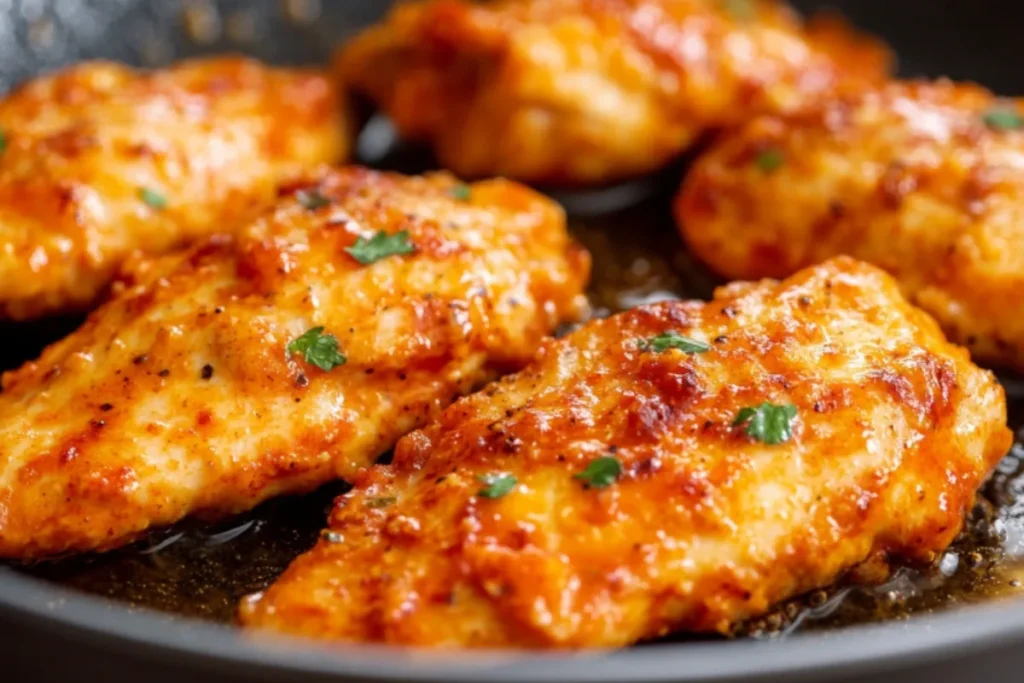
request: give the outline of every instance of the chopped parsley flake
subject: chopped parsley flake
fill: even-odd
[[[705,353],[711,349],[709,344],[681,335],[674,331],[669,331],[642,341],[638,345],[641,351],[652,351],[658,353],[662,353],[670,349],[678,349],[688,354]]]
[[[1017,111],[1007,106],[990,109],[984,114],[982,118],[986,126],[994,130],[1017,130],[1024,127],[1024,117]]]
[[[306,362],[325,371],[329,371],[346,363],[346,357],[339,352],[339,343],[336,337],[330,334],[324,334],[324,327],[316,327],[311,329],[304,334],[290,342],[287,348],[289,354],[299,353],[303,355]]]
[[[755,17],[755,0],[723,0],[725,10],[731,14],[735,18],[739,20],[749,20]]]
[[[303,207],[309,211],[315,211],[332,203],[331,201],[323,195],[319,189],[313,189],[311,190],[301,190],[296,193],[296,199]]]
[[[766,174],[770,174],[779,168],[784,164],[785,158],[781,151],[773,148],[769,148],[761,151],[756,158],[755,163],[759,170]]]
[[[517,484],[517,480],[515,476],[507,474],[498,474],[496,475],[486,475],[476,478],[482,483],[486,485],[486,487],[478,491],[477,495],[484,498],[491,499],[498,499],[503,497],[511,492]]]
[[[366,507],[373,509],[380,509],[388,507],[396,502],[396,497],[392,496],[383,497],[369,498],[366,503]]]
[[[612,486],[622,473],[622,464],[613,456],[604,456],[594,459],[583,472],[575,475],[574,478],[583,481],[588,488],[604,488]]]
[[[0,130],[0,154],[6,149],[8,142],[6,131]]]
[[[344,250],[363,265],[368,265],[393,255],[403,255],[415,252],[415,247],[409,240],[409,232],[404,230],[391,235],[383,231],[377,232],[370,240],[360,236],[353,246]]]
[[[459,184],[452,187],[449,192],[452,198],[461,201],[469,201],[471,197],[471,187],[465,184]]]
[[[748,407],[741,410],[733,423],[734,428],[746,424],[745,432],[749,436],[768,445],[778,445],[789,441],[793,437],[792,424],[797,415],[797,408],[793,405],[783,405],[779,406],[766,402],[756,407]]]
[[[142,201],[151,208],[158,211],[166,208],[168,204],[166,197],[153,189],[147,187],[139,188],[139,196]]]

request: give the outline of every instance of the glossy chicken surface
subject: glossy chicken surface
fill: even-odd
[[[154,526],[170,524],[192,513],[210,517],[245,510],[273,495],[309,490],[335,478],[347,478],[393,446],[397,439],[497,372],[523,366],[557,324],[580,314],[590,258],[567,237],[562,209],[542,196],[506,180],[463,186],[444,174],[415,179],[350,168],[325,172],[285,188],[278,206],[232,238],[215,239],[182,253],[134,264],[132,278],[74,334],[45,350],[40,359],[3,376],[0,397],[0,557],[29,558],[119,546]],[[365,265],[357,259],[380,230],[406,246]],[[312,356],[294,344],[308,333],[320,338]]]
[[[26,83],[0,101],[0,319],[24,319],[87,308],[104,292],[122,262],[136,250],[157,254],[216,232],[229,231],[274,201],[276,183],[316,164],[339,161],[348,153],[349,124],[337,89],[321,73],[269,68],[241,57],[190,61],[162,71],[142,72],[108,62],[87,63]]]
[[[1003,391],[990,373],[971,365],[967,352],[946,342],[933,320],[904,301],[894,280],[871,266],[839,258],[778,282],[740,283],[719,290],[712,303],[674,302],[643,306],[587,325],[562,340],[549,340],[530,367],[452,405],[431,425],[400,440],[391,467],[378,466],[361,474],[353,490],[339,499],[322,540],[262,595],[253,596],[241,609],[245,625],[340,641],[370,641],[422,646],[565,648],[619,646],[677,631],[720,632],[786,598],[832,583],[854,568],[865,578],[885,571],[885,559],[929,562],[955,538],[980,484],[1011,443]],[[792,411],[791,438],[772,445],[735,421],[746,409],[767,403]],[[706,352],[659,348],[656,339],[671,332],[689,338]],[[609,461],[622,470],[609,478]]]
[[[879,91],[846,97],[792,117],[764,117],[725,137],[700,160],[689,175],[677,203],[677,216],[689,248],[719,273],[730,278],[780,277],[837,254],[847,254],[880,266],[895,276],[908,297],[935,317],[954,341],[967,345],[978,360],[1024,368],[1024,190],[1024,109],[1015,101],[1001,101],[979,86],[938,83],[898,83]]]
[[[407,138],[432,142],[443,165],[468,178],[497,174],[528,180],[568,184],[598,183],[640,174],[659,168],[683,151],[705,129],[738,123],[760,112],[787,110],[830,92],[841,81],[878,81],[888,72],[889,54],[885,49],[834,21],[824,21],[807,30],[789,8],[772,0],[725,2],[718,0],[505,0],[484,4],[458,0],[428,0],[397,5],[385,22],[364,32],[342,48],[336,63],[342,82],[378,102]]]

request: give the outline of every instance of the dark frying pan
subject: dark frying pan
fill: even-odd
[[[458,654],[407,654],[376,647],[326,649],[307,643],[242,635],[229,627],[170,615],[88,595],[53,582],[79,570],[51,569],[35,572],[49,582],[0,565],[0,680],[146,682],[337,681],[404,680],[431,681],[839,681],[885,681],[963,683],[1019,680],[1024,664],[1024,597],[877,624],[807,632],[768,641],[674,641],[616,652],[566,655]],[[389,3],[384,0],[229,0],[194,2],[175,0],[0,0],[0,91],[38,72],[86,58],[111,58],[141,65],[157,65],[182,57],[227,50],[249,53],[274,63],[323,63],[339,40],[380,15]],[[1006,95],[1024,93],[1024,73],[1016,66],[1024,4],[997,0],[836,0],[832,3],[858,24],[885,37],[897,48],[904,75],[943,75],[979,81]],[[678,170],[623,192],[562,197],[571,211],[589,215],[578,234],[595,251],[597,280],[592,294],[598,304],[613,308],[647,295],[623,273],[638,255],[650,259],[659,288],[693,296],[705,295],[710,281],[682,255],[666,260],[665,253],[683,254],[664,215],[665,193],[677,179]],[[37,354],[41,346],[77,323],[73,320],[0,327],[0,369]],[[262,533],[281,545],[280,535],[291,533],[291,546],[302,549],[302,524],[315,532],[325,494],[295,511],[286,502]],[[648,197],[642,206],[600,218],[608,205],[639,194]],[[1024,412],[1018,379],[1005,378],[1017,415]],[[249,555],[228,548],[215,558],[248,564]],[[804,11],[824,4],[807,0],[798,3]],[[623,242],[621,223],[629,224],[629,242]],[[1005,470],[1002,481],[1020,473]]]

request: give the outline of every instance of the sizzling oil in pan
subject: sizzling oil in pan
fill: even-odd
[[[87,592],[173,614],[229,623],[242,596],[265,588],[297,555],[314,545],[333,497],[345,489],[340,482],[309,496],[272,501],[245,516],[210,526],[194,522],[153,533],[149,539],[119,551],[21,567],[21,571]],[[987,484],[964,533],[934,567],[901,568],[887,584],[871,587],[834,587],[784,604],[768,616],[739,627],[737,636],[781,637],[802,629],[820,629],[890,619],[1006,596],[1024,590],[1024,443],[1024,381],[1004,376],[1010,400],[1012,425],[1019,430],[1018,443]],[[591,213],[603,203],[627,201],[629,192],[647,193],[648,197],[628,209],[573,218],[573,232],[594,256],[594,277],[590,293],[596,316],[663,298],[707,298],[717,282],[688,256],[677,237],[668,210],[668,194],[677,174],[669,174],[662,188],[643,186],[582,198],[563,198],[569,208]],[[0,329],[6,347],[0,365],[9,367],[38,354],[43,344],[70,328],[76,321]]]

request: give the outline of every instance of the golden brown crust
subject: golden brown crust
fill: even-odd
[[[432,142],[443,165],[466,177],[498,174],[533,181],[593,184],[653,171],[675,157],[705,129],[736,123],[760,112],[790,109],[831,90],[840,80],[864,78],[876,83],[888,73],[888,50],[831,22],[807,33],[789,8],[772,0],[753,0],[751,16],[729,10],[721,0],[503,0],[483,5],[461,0],[427,0],[397,6],[385,22],[366,31],[342,48],[336,63],[342,82],[378,101],[406,137]],[[827,52],[817,49],[819,42],[830,46]]]
[[[1024,189],[1024,130],[997,130],[985,124],[985,114],[999,108],[1024,113],[1016,102],[1000,102],[989,92],[972,84],[934,83],[897,83],[879,91],[850,95],[790,117],[764,117],[723,138],[692,168],[677,202],[677,215],[688,246],[714,269],[729,278],[779,277],[837,254],[848,254],[880,266],[895,276],[908,297],[935,317],[954,341],[968,345],[977,358],[1024,369]],[[772,150],[784,160],[777,170],[765,174],[755,162],[762,150]]]
[[[336,504],[328,534],[264,593],[242,606],[245,625],[340,641],[370,641],[448,647],[614,647],[680,630],[722,631],[790,596],[829,584],[858,564],[881,558],[928,562],[954,539],[984,477],[1011,444],[1003,391],[992,375],[972,365],[966,352],[945,342],[933,320],[904,301],[892,279],[868,265],[839,258],[778,283],[738,284],[720,290],[711,304],[674,302],[642,307],[587,325],[561,341],[548,341],[531,367],[451,406],[433,424],[400,440],[392,466],[368,469]],[[798,407],[792,442],[770,446],[753,440],[732,424],[740,409],[767,401]],[[587,489],[575,477],[596,457],[612,455],[621,462],[624,475],[608,489]],[[707,354],[643,351],[637,342],[671,330],[711,344]],[[494,501],[481,496],[480,476],[514,474],[515,490]]]
[[[217,58],[183,63],[165,70],[144,73],[111,63],[90,62],[28,82],[0,101],[0,126],[6,143],[0,162],[0,318],[26,319],[90,306],[105,289],[122,261],[135,250],[156,254],[218,231],[230,230],[272,203],[276,182],[317,164],[340,161],[347,155],[350,130],[338,91],[321,73],[273,69],[243,58]],[[165,199],[167,208],[152,207],[141,195],[147,188]]]
[[[152,526],[172,523],[190,513],[217,515],[242,511],[276,494],[307,490],[368,465],[401,436],[501,369],[522,367],[558,322],[579,315],[589,256],[567,238],[563,213],[554,202],[511,182],[493,181],[472,185],[468,199],[458,199],[455,180],[444,174],[414,179],[348,167],[324,172],[289,186],[276,209],[242,230],[237,238],[217,238],[192,250],[134,265],[133,278],[79,330],[46,350],[39,360],[3,376],[0,397],[0,557],[28,558],[119,546]],[[348,363],[326,372],[285,351],[290,341],[318,325],[337,338]],[[417,252],[361,266],[345,249],[378,231],[406,231]],[[311,210],[301,202],[315,188],[334,203]]]

